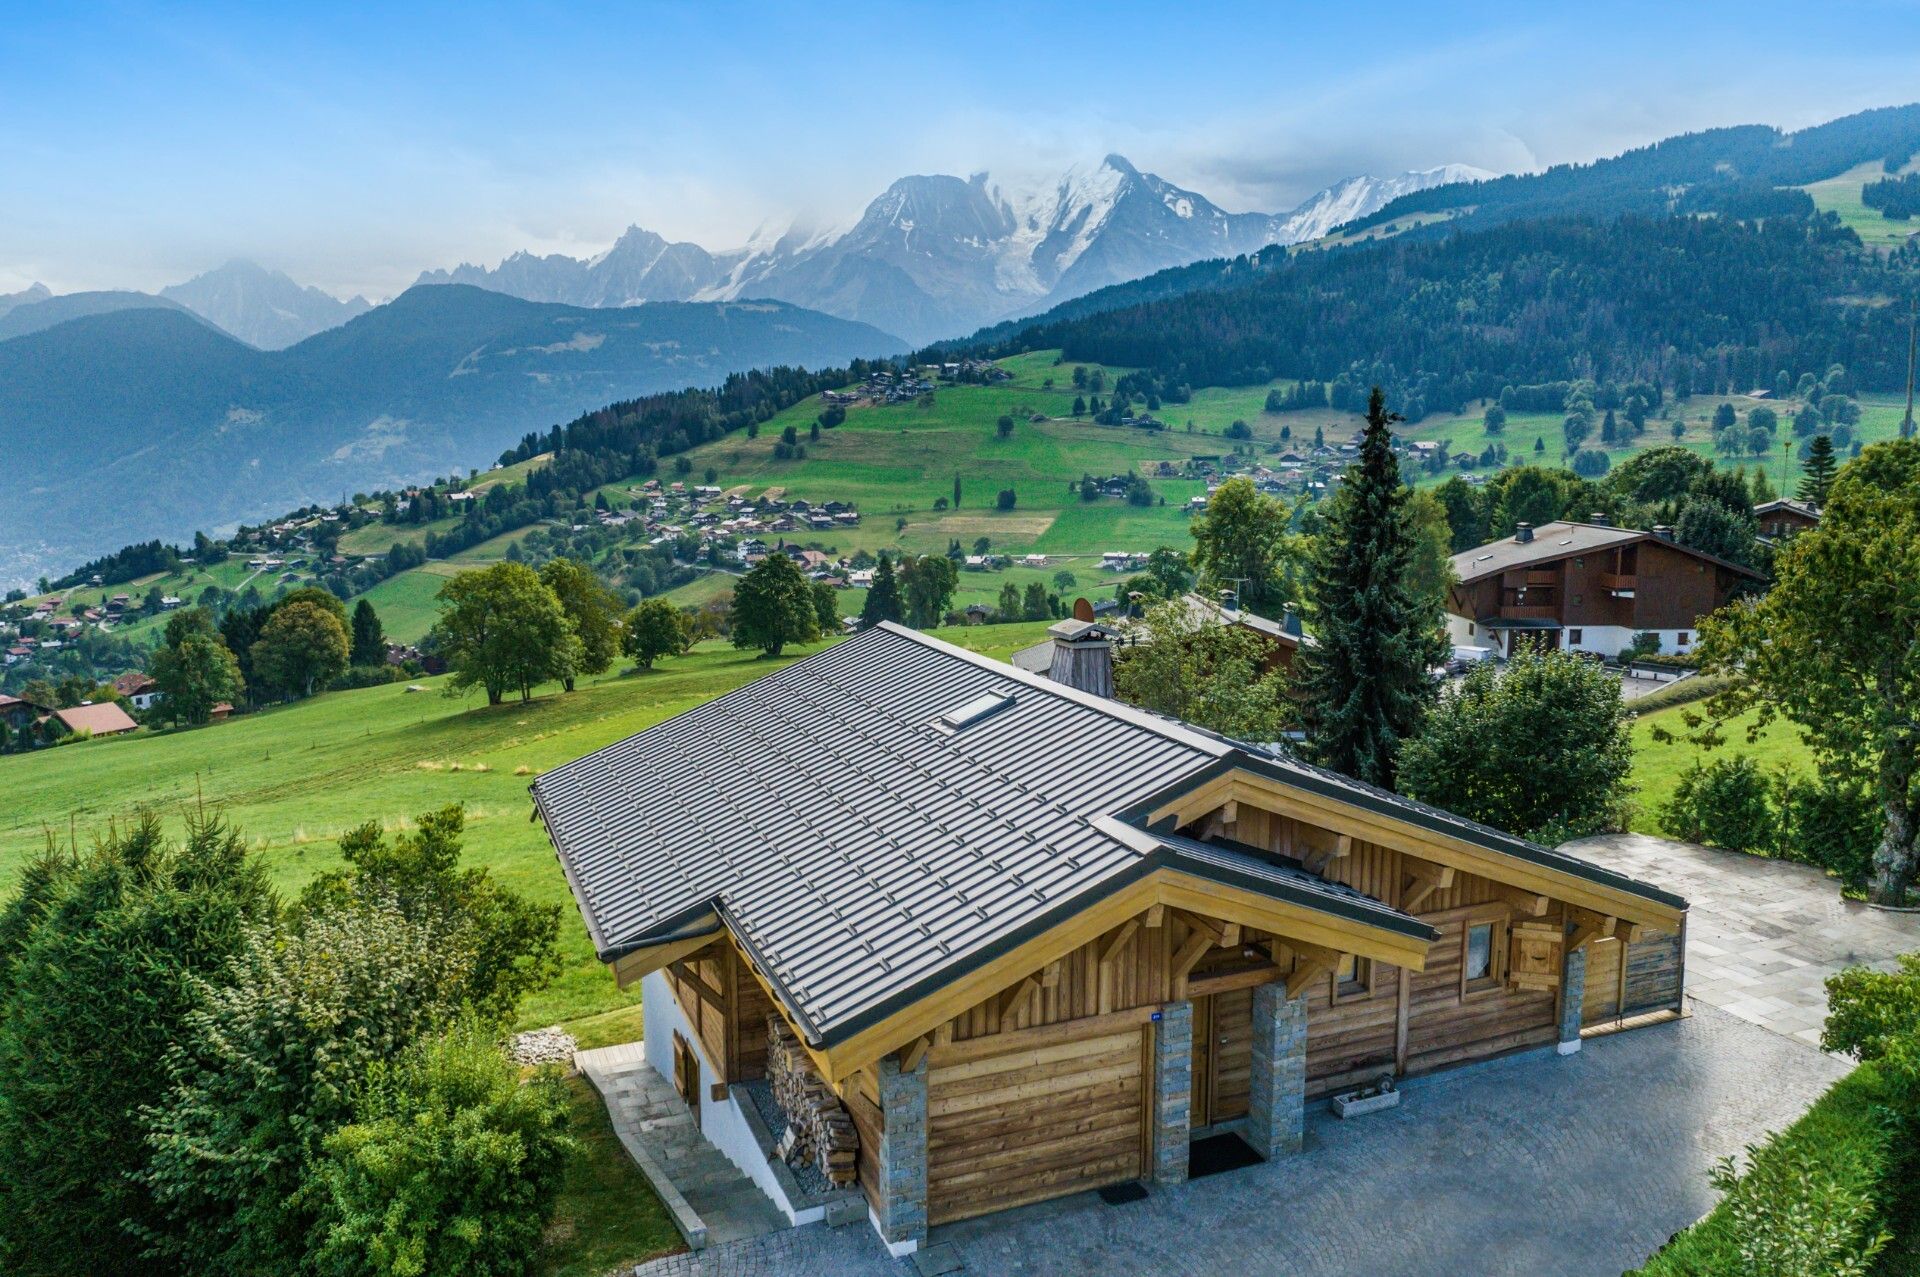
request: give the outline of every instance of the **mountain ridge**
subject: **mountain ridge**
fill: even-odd
[[[539,300],[595,307],[655,300],[716,300],[767,297],[870,323],[916,343],[955,336],[999,320],[1041,311],[1087,292],[1191,262],[1314,237],[1385,202],[1432,185],[1490,176],[1458,164],[1382,178],[1350,177],[1282,213],[1228,213],[1201,195],[1139,169],[1116,153],[1094,166],[1078,166],[1032,187],[1004,184],[983,171],[969,177],[920,173],[897,179],[869,203],[854,225],[826,232],[787,228],[742,248],[713,251],[632,225],[608,250],[589,258],[514,253],[492,269],[471,263],[421,273],[416,285],[463,283]]]

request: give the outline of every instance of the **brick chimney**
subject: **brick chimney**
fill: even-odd
[[[1053,647],[1048,676],[1052,681],[1106,698],[1114,697],[1112,643],[1114,635],[1110,628],[1091,621],[1065,620],[1048,627]]]
[[[1534,538],[1534,531],[1532,525],[1528,522],[1517,522],[1515,528],[1514,539],[1521,544],[1530,544]]]

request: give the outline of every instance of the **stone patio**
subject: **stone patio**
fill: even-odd
[[[1817,1046],[1826,1011],[1825,978],[1848,965],[1863,965],[1890,971],[1898,954],[1920,950],[1920,914],[1892,913],[1841,898],[1838,885],[1815,868],[1636,834],[1615,834],[1568,843],[1565,850],[1687,897],[1690,904],[1686,959],[1686,991],[1697,1004],[1706,1003],[1768,1029]]]
[[[1589,1041],[1574,1057],[1536,1052],[1407,1082],[1400,1107],[1345,1123],[1316,1106],[1309,1116],[1306,1150],[1297,1156],[1152,1192],[1145,1201],[1110,1207],[1090,1193],[934,1229],[922,1260],[971,1274],[1282,1274],[1317,1277],[1525,1274],[1529,1277],[1616,1277],[1711,1207],[1710,1164],[1790,1121],[1846,1071],[1846,1065],[1798,1042],[1706,1006],[1693,1017]],[[768,1274],[917,1277],[914,1260],[891,1261],[867,1226],[812,1226],[660,1260],[633,1270],[640,1277],[740,1277]]]

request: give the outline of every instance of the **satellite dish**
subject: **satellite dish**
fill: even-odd
[[[1077,597],[1073,603],[1073,616],[1076,621],[1091,622],[1096,618],[1092,604],[1085,597]]]

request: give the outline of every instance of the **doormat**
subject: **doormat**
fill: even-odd
[[[1136,1180],[1122,1183],[1104,1186],[1095,1191],[1105,1204],[1115,1206],[1143,1200],[1148,1196],[1147,1189]]]
[[[1240,1169],[1260,1163],[1264,1159],[1235,1133],[1228,1132],[1211,1136],[1192,1142],[1189,1151],[1189,1180]]]

